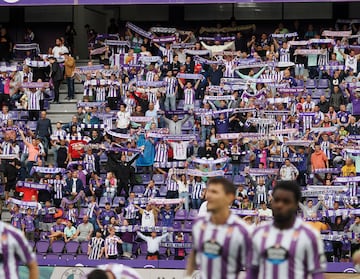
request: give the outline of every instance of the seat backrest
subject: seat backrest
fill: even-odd
[[[67,253],[73,253],[71,254],[77,253],[77,251],[79,247],[79,243],[75,241],[68,241],[70,242],[66,243],[66,249]]]
[[[49,248],[49,241],[47,240],[41,240],[36,243],[36,251],[39,253],[47,253]]]
[[[59,240],[52,242],[51,248],[53,253],[62,253],[64,249],[65,245],[64,241],[60,240]]]

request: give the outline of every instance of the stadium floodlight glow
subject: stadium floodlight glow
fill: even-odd
[[[18,2],[20,0],[2,0],[5,2],[11,4]]]

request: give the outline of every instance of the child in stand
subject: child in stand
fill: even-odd
[[[135,233],[127,230],[129,227],[129,222],[126,220],[123,221],[123,226],[127,227],[125,231],[121,233],[121,238],[123,242],[122,245],[123,254],[122,256],[129,259],[133,259],[132,255],[133,245],[135,238]]]
[[[68,204],[68,208],[64,210],[64,214],[63,218],[67,220],[70,220],[74,225],[77,221],[78,211],[75,207],[74,209],[74,204]]]
[[[96,230],[96,236],[91,238],[91,240],[88,245],[88,258],[91,260],[100,260],[104,252],[104,240],[102,237],[102,233],[101,229],[97,229],[99,230]]]
[[[175,248],[175,253],[174,260],[184,260],[186,254],[185,249],[186,248]],[[175,243],[184,243],[184,238],[183,233],[179,232],[176,236],[175,239]]]
[[[21,222],[23,233],[24,231],[25,237],[29,240],[34,241],[35,235],[35,225],[34,221],[35,219],[31,208],[28,208],[26,212],[26,215],[22,218]]]
[[[108,228],[109,234],[110,235],[106,237],[105,242],[105,255],[106,259],[117,259],[118,255],[118,244],[122,244],[123,243],[121,239],[117,236],[115,234],[115,229],[114,227],[110,227]]]

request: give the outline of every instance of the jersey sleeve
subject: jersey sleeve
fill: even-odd
[[[312,230],[309,232],[310,240],[307,247],[306,254],[306,260],[308,271],[308,273],[315,274],[321,273],[325,271],[326,269],[326,258],[324,253],[324,249],[323,242],[320,236],[320,234]]]
[[[25,237],[19,232],[21,231],[12,231],[11,234],[13,237],[15,242],[14,246],[15,244],[18,248],[14,249],[15,252],[18,257],[24,264],[28,264],[35,260],[36,260],[35,256],[29,243]]]

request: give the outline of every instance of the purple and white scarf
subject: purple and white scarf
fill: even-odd
[[[318,169],[314,170],[314,173],[329,173],[338,174],[342,171],[340,169],[336,168],[321,168],[323,169]],[[336,186],[332,186],[330,187],[334,187]]]
[[[160,56],[142,56],[138,58],[139,63],[140,61],[144,63],[145,64],[157,63],[162,64],[162,60]]]
[[[105,40],[105,45],[110,46],[126,46],[130,48],[131,47],[129,41],[112,40]]]
[[[310,39],[309,42],[309,44],[330,44],[334,45],[336,44],[334,40],[332,39],[317,39],[313,38],[315,39]]]
[[[194,163],[201,164],[205,164],[212,165],[220,163],[223,164],[221,163],[225,163],[230,160],[229,159],[228,157],[222,157],[224,158],[214,159],[216,160],[211,160],[196,158],[192,158],[192,162]]]
[[[284,145],[289,146],[303,146],[307,147],[311,145],[312,143],[312,141],[306,140],[289,140],[285,142],[284,141]]]
[[[37,50],[38,54],[40,51],[39,44],[35,43],[25,43],[21,44],[15,44],[14,48],[12,49],[17,50],[25,51],[28,50]]]
[[[148,117],[144,116],[146,117],[138,116],[132,116],[131,118],[130,116],[130,121],[137,122],[146,122],[144,123],[151,122],[153,119],[153,117]]]
[[[186,173],[189,175],[193,176],[206,177],[211,177],[224,176],[224,174],[225,174],[223,170],[219,170],[215,171],[206,172],[194,169],[187,169]]]
[[[110,130],[106,130],[106,133],[114,137],[125,139],[132,139],[133,137],[132,135],[128,134],[124,134],[115,132]]]
[[[205,77],[201,74],[190,74],[182,73],[178,73],[176,77],[176,78],[181,79],[187,79],[200,80],[198,79],[203,80],[204,78]]]
[[[273,135],[278,135],[291,134],[295,134],[299,132],[298,129],[283,129],[279,130],[274,130],[270,131],[270,134]]]
[[[195,56],[194,58],[194,62],[195,61],[202,64],[211,65],[221,65],[225,63],[221,60],[210,60],[197,56]]]
[[[234,41],[235,39],[235,37],[234,36],[230,36],[226,37],[214,36],[216,37],[199,37],[198,39],[201,41],[221,41],[219,42],[228,41]]]
[[[167,43],[176,41],[176,36],[174,35],[172,36],[167,36],[157,37],[152,39],[152,42],[157,43]]]
[[[331,132],[335,132],[339,129],[335,126],[331,126],[333,127],[323,127],[311,128],[311,132],[316,133],[324,133]]]
[[[195,55],[201,56],[205,55],[209,55],[211,52],[208,50],[197,50],[185,49],[184,52],[184,54]]]
[[[47,88],[49,87],[49,83],[47,82],[25,82],[21,84],[21,87],[24,88]]]
[[[303,40],[299,41],[289,41],[288,44],[292,46],[307,46],[309,43],[310,42],[306,40]]]
[[[78,102],[77,105],[77,107],[104,107],[108,104],[105,102]]]
[[[97,48],[90,51],[90,55],[99,55],[103,54],[106,50],[106,47],[99,47],[101,48]]]
[[[98,71],[103,69],[104,67],[104,65],[95,65],[93,66],[85,66],[77,67],[75,68],[75,72],[80,73],[90,73]]]
[[[138,80],[140,81],[136,81],[136,86],[141,87],[153,87],[157,88],[166,86],[166,82],[164,81],[148,81]]]
[[[130,22],[127,22],[126,24],[126,28],[128,28],[142,36],[151,40],[153,38],[153,34],[150,32],[148,32],[141,28]]]
[[[184,134],[182,135],[163,135],[164,140],[173,141],[189,141],[194,140],[196,139],[196,135],[190,134]]]
[[[294,55],[319,55],[323,53],[324,52],[320,49],[296,49],[294,53]]]
[[[59,168],[43,167],[36,166],[32,167],[32,168],[30,172],[30,176],[31,175],[35,173],[55,174],[60,173],[64,173],[66,170],[63,168]]]
[[[271,37],[274,38],[284,38],[297,37],[298,35],[298,33],[296,32],[292,32],[294,33],[279,34],[271,34]]]
[[[34,183],[32,182],[18,181],[16,186],[19,187],[32,189],[43,190],[50,190],[49,185],[47,184]]]
[[[360,182],[360,176],[353,176],[351,177],[336,177],[334,182],[339,183],[357,182]]]
[[[170,205],[175,204],[179,204],[183,202],[184,202],[185,199],[180,198],[176,199],[172,199],[158,198],[149,198],[148,200],[148,204],[162,205],[166,205],[168,204]]]
[[[151,27],[150,30],[150,32],[157,33],[164,33],[173,34],[177,32],[177,29],[176,28],[164,27]]]
[[[349,37],[352,33],[351,29],[350,31],[335,31],[325,30],[322,32],[322,36],[327,37]]]
[[[37,202],[23,201],[17,199],[11,198],[10,198],[6,201],[10,204],[15,204],[21,207],[30,208],[36,208],[38,207],[38,203]]]
[[[195,47],[195,44],[191,43],[174,43],[172,46],[173,49],[190,49]]]
[[[213,101],[222,100],[235,100],[235,97],[232,95],[222,95],[214,96],[206,95],[204,98],[204,100],[208,101],[209,100]]]

